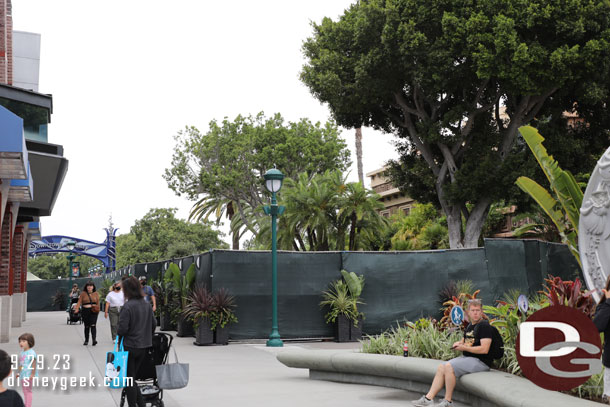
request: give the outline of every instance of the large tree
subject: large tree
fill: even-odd
[[[515,0],[466,2],[455,0],[362,0],[350,7],[336,22],[326,17],[320,24],[314,24],[314,35],[305,42],[303,48],[307,61],[300,76],[316,98],[327,103],[338,123],[347,127],[372,126],[398,136],[401,161],[393,167],[405,173],[401,187],[407,191],[413,186],[432,192],[447,217],[450,247],[476,247],[491,203],[504,196],[518,174],[519,160],[514,153],[523,149],[515,144],[519,127],[532,121],[550,100],[563,103],[559,108],[570,111],[578,106],[579,98],[594,105],[607,95],[608,73],[610,57],[610,9],[606,3],[581,0],[556,1],[544,0]],[[576,82],[582,91],[566,95]]]
[[[213,229],[208,223],[191,223],[175,217],[176,208],[156,208],[151,210],[141,219],[136,220],[129,233],[117,236],[117,268],[137,263],[152,262],[171,258],[188,256],[206,251],[213,248],[226,248],[227,244],[221,240],[222,233]]]
[[[215,120],[210,123],[208,133],[201,133],[196,127],[188,127],[178,133],[171,168],[167,169],[164,176],[170,188],[178,195],[185,195],[192,200],[200,199],[193,209],[195,214],[205,215],[213,207],[230,204],[231,219],[235,215],[252,233],[257,234],[256,222],[250,220],[263,215],[262,211],[252,211],[263,204],[266,196],[263,175],[268,169],[277,168],[288,178],[295,178],[302,173],[314,174],[336,169],[345,170],[349,165],[349,151],[345,143],[340,137],[339,129],[333,121],[312,124],[308,119],[286,123],[279,113],[267,119],[262,112],[254,117],[237,116],[233,121],[226,119],[219,123]],[[232,227],[232,234],[240,234],[239,228]]]

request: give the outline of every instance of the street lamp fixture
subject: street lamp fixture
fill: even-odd
[[[71,283],[73,277],[72,273],[73,261],[76,256],[74,256],[73,251],[77,243],[71,240],[66,243],[66,247],[71,251],[67,257],[69,261],[69,279]]]
[[[264,174],[266,188],[272,193],[271,205],[263,207],[266,214],[271,216],[272,222],[272,310],[272,330],[268,340],[265,346],[272,347],[282,347],[283,343],[280,338],[278,322],[277,287],[277,238],[276,234],[277,224],[277,216],[283,214],[285,207],[277,205],[276,194],[281,189],[284,176],[278,169],[271,169]]]

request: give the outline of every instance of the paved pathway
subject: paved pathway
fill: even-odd
[[[283,349],[266,348],[263,343],[232,343],[226,346],[197,347],[192,344],[194,338],[175,338],[174,342],[180,361],[190,363],[190,382],[186,389],[165,391],[164,399],[166,407],[225,406],[257,406],[274,407],[331,406],[335,407],[386,406],[410,406],[408,401],[420,396],[406,391],[372,386],[347,384],[309,380],[307,370],[288,368],[277,361],[274,354],[292,347],[342,349],[349,351],[357,348],[358,344],[340,344],[332,342],[287,343]],[[67,381],[72,377],[95,377],[96,383],[102,383],[105,354],[112,346],[108,321],[101,316],[98,320],[98,343],[96,347],[81,345],[84,339],[82,325],[66,325],[66,312],[36,312],[27,314],[27,319],[20,328],[12,328],[11,343],[0,344],[0,348],[15,354],[19,351],[17,337],[24,332],[31,332],[36,338],[36,353],[44,356],[44,368],[41,375],[58,381],[55,389],[34,388],[33,407],[60,407],[82,405],[101,407],[114,407],[119,405],[120,391],[103,387],[73,387],[68,384],[62,389],[61,380]],[[70,370],[53,370],[56,361],[60,361],[59,367],[69,357]],[[456,407],[463,407],[463,404],[454,403]]]

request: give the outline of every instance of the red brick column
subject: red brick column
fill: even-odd
[[[21,278],[20,291],[18,292],[24,293],[26,290],[27,275],[28,267],[27,268],[28,263],[28,259],[29,243],[31,242],[27,238],[24,245],[24,249],[22,255],[22,271]]]
[[[12,30],[13,26],[12,21],[12,9],[11,0],[0,0],[0,83],[12,85],[13,80],[12,75],[12,59],[13,55],[12,46]]]
[[[11,239],[12,217],[10,206],[7,206],[0,231],[0,296],[5,295],[11,295],[13,282],[11,270]]]
[[[23,271],[23,252],[25,236],[24,235],[24,229],[22,225],[18,225],[15,229],[13,236],[12,253],[12,266],[13,282],[12,293],[21,293],[21,282]]]

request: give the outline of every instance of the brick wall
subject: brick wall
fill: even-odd
[[[0,295],[11,295],[12,281],[10,270],[11,256],[10,250],[11,244],[11,238],[12,218],[10,206],[7,206],[0,230]]]
[[[20,225],[15,228],[15,230],[13,238],[12,253],[13,286],[12,287],[13,293],[21,293],[21,282],[23,270],[24,235],[23,226]]]
[[[12,47],[12,31],[13,27],[12,20],[12,7],[11,0],[0,0],[0,83],[12,85],[13,81],[12,62],[12,56],[13,52]]]
[[[20,291],[18,292],[24,293],[26,290],[27,275],[28,265],[28,258],[29,242],[30,244],[29,239],[26,238],[23,251],[22,254],[22,267],[21,282]]]

